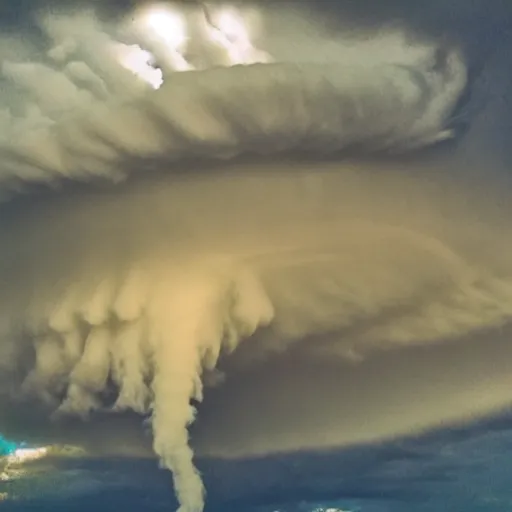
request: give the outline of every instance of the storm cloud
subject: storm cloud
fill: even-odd
[[[15,34],[0,41],[2,69],[0,160],[0,391],[7,418],[26,401],[38,400],[49,418],[129,411],[151,418],[154,451],[172,474],[182,512],[201,512],[204,504],[203,484],[194,464],[188,429],[209,383],[237,391],[230,376],[251,375],[262,367],[273,373],[277,361],[308,361],[312,368],[327,361],[335,371],[349,374],[369,361],[382,368],[418,347],[458,346],[506,329],[512,313],[512,269],[508,256],[512,242],[503,180],[475,186],[473,163],[427,152],[439,144],[444,155],[464,154],[464,133],[458,133],[461,118],[471,125],[471,51],[458,39],[420,35],[404,25],[371,30],[325,30],[319,19],[300,9],[205,9],[189,4],[178,9],[142,7],[112,22],[86,10],[37,12],[37,37]],[[502,391],[478,402],[471,395],[457,405],[428,410],[414,425],[406,417],[368,431],[359,439],[333,434],[319,443],[293,434],[279,448],[292,449],[390,436],[499,409],[510,400]],[[245,450],[222,442],[201,448],[222,455]],[[245,451],[277,450],[268,443],[248,442]],[[279,33],[267,28],[279,19]],[[346,386],[360,386],[356,375]]]

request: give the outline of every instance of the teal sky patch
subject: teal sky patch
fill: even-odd
[[[18,446],[16,443],[9,441],[2,436],[0,434],[0,456],[3,456],[8,455],[12,453],[16,450]]]

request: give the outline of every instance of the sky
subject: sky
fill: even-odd
[[[367,3],[364,9],[345,1],[336,8],[307,2],[246,4],[230,8],[212,3],[206,12],[193,2],[168,5],[113,3],[96,10],[79,3],[25,3],[5,10],[0,49],[2,87],[0,97],[0,430],[6,437],[80,444],[97,453],[154,454],[172,474],[181,512],[201,512],[205,493],[193,454],[228,458],[344,446],[396,437],[499,412],[510,406],[509,338],[512,297],[510,206],[511,75],[508,70],[511,12],[505,1],[490,3],[434,2],[427,8],[401,2]]]

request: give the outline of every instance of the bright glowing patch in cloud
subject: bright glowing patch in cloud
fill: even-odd
[[[25,475],[24,465],[47,457],[50,453],[50,447],[27,447],[23,444],[19,445],[15,443],[9,443],[4,440],[4,446],[8,445],[9,449],[8,452],[2,456],[0,456],[0,482],[9,482],[21,478]],[[6,500],[10,497],[6,492],[2,499]]]
[[[138,77],[149,84],[155,89],[160,88],[163,83],[163,74],[161,69],[152,67],[152,62],[154,59],[153,55],[149,52],[136,45],[126,46],[128,45],[116,45],[114,49],[117,59],[122,66],[133,73]]]
[[[19,448],[7,456],[7,464],[19,465],[24,463],[33,461],[38,460],[45,457],[49,454],[49,449],[46,447],[40,447],[36,448]]]
[[[216,18],[216,23],[219,29],[228,39],[234,43],[250,44],[247,29],[241,17],[234,10],[222,10]]]
[[[184,18],[179,14],[163,7],[152,7],[144,16],[144,21],[148,28],[165,41],[175,50],[180,50],[185,44],[187,40],[187,32]]]
[[[160,6],[155,6],[150,8],[141,15],[140,21],[143,28],[151,33],[151,37],[155,37],[163,42],[167,51],[168,64],[174,69],[178,71],[186,71],[194,68],[184,57],[183,52],[186,51],[188,38],[186,20],[181,14],[168,8]]]
[[[230,60],[233,64],[248,64],[260,62],[269,62],[272,60],[269,54],[255,48],[251,42],[248,28],[239,13],[232,9],[223,9],[207,16],[207,32],[212,41],[226,50],[229,56]]]

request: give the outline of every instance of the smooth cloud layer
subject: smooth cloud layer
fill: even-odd
[[[96,410],[130,410],[151,416],[154,450],[173,475],[182,512],[200,512],[205,495],[188,440],[188,427],[195,418],[194,403],[203,400],[203,381],[217,381],[220,360],[242,366],[297,349],[318,358],[357,360],[369,352],[413,345],[438,343],[505,325],[512,314],[512,270],[506,258],[511,239],[480,198],[469,209],[460,199],[463,189],[442,182],[432,183],[375,165],[327,163],[284,164],[274,155],[298,151],[324,155],[345,150],[407,152],[454,136],[449,124],[466,85],[466,68],[460,50],[424,44],[408,46],[404,34],[378,34],[374,43],[394,50],[376,55],[370,42],[333,40],[332,60],[318,35],[312,37],[323,51],[304,55],[304,61],[288,59],[275,40],[260,49],[255,43],[245,66],[225,67],[233,62],[233,34],[215,47],[213,40],[192,36],[187,44],[206,50],[187,53],[180,43],[155,42],[150,35],[103,28],[91,14],[44,18],[42,25],[52,43],[35,64],[32,52],[24,45],[3,60],[2,73],[7,82],[0,167],[0,188],[4,201],[0,223],[0,277],[0,343],[1,393],[19,398],[36,397],[58,416],[69,413],[86,416]],[[66,188],[69,181],[91,182],[99,178],[118,184],[103,190]],[[63,187],[60,193],[18,197],[38,185]],[[227,162],[239,155],[274,156],[263,163]],[[159,91],[141,70],[162,71]],[[179,55],[195,69],[184,74]],[[273,62],[253,64],[255,55],[264,56]],[[484,251],[474,239],[488,241]],[[217,166],[207,166],[204,160],[217,160]]]

